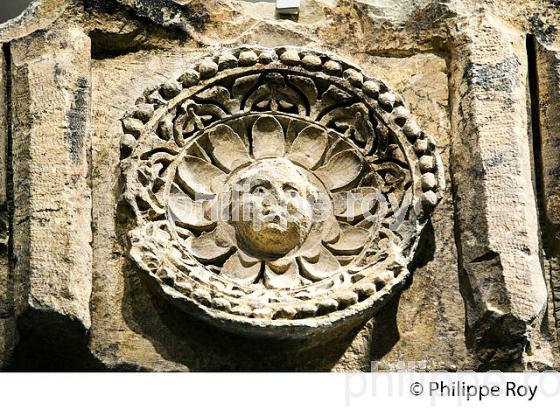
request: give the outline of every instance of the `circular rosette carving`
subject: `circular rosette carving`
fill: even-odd
[[[353,325],[379,309],[388,298],[398,292],[408,274],[406,267],[413,256],[421,230],[439,200],[442,187],[442,167],[433,142],[412,119],[401,98],[388,90],[383,82],[368,77],[356,67],[334,57],[308,50],[289,48],[270,49],[242,47],[205,58],[178,79],[146,92],[136,108],[123,119],[122,167],[126,182],[123,197],[134,212],[134,224],[129,233],[131,258],[161,289],[163,294],[182,309],[216,325],[239,333],[296,338]]]

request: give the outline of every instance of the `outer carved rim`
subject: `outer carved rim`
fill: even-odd
[[[163,295],[182,309],[214,325],[242,334],[299,338],[356,323],[380,309],[389,297],[400,290],[409,274],[407,267],[417,246],[421,230],[440,199],[444,186],[443,167],[433,139],[420,129],[399,95],[394,93],[380,80],[367,76],[357,67],[335,56],[302,48],[282,47],[271,49],[253,46],[244,46],[234,49],[221,49],[200,61],[199,65],[188,69],[177,81],[171,81],[145,93],[135,108],[123,120],[124,133],[121,145],[122,167],[126,180],[123,198],[134,209],[137,227],[130,233],[132,258],[149,277]],[[262,72],[267,70],[281,70],[315,77],[320,76],[347,91],[351,91],[395,137],[409,165],[412,178],[412,202],[409,218],[415,229],[410,242],[404,245],[402,257],[386,265],[360,271],[360,279],[342,288],[335,288],[332,293],[315,298],[303,297],[300,305],[293,309],[266,305],[260,306],[240,301],[235,305],[217,289],[200,280],[200,271],[193,267],[191,280],[180,285],[167,281],[142,259],[142,253],[146,250],[138,246],[138,239],[146,223],[136,203],[137,168],[136,163],[142,153],[142,142],[148,139],[162,117],[191,95],[228,76]],[[423,182],[427,175],[437,183],[429,185]]]

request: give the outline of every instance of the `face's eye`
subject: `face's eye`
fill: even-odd
[[[300,196],[298,191],[294,188],[287,188],[285,191],[287,197],[292,198],[296,198]]]
[[[251,194],[259,196],[262,196],[266,194],[266,188],[260,185],[256,186],[251,189]]]

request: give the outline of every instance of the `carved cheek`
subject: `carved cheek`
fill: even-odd
[[[303,198],[299,196],[291,199],[288,205],[288,213],[293,219],[301,221],[310,217],[310,211],[309,207],[307,203]]]

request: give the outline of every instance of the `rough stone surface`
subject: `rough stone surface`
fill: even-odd
[[[530,148],[527,137],[528,125],[526,102],[527,55],[521,37],[482,21],[474,32],[464,31],[466,42],[457,51],[468,57],[467,63],[454,66],[453,84],[458,102],[452,115],[455,137],[453,148],[455,159],[452,165],[460,246],[460,274],[463,279],[463,292],[465,296],[470,340],[478,356],[491,367],[494,362],[508,362],[513,356],[526,354],[526,344],[532,342],[532,333],[539,329],[547,304],[547,291],[539,255],[539,241],[536,202],[532,188]],[[504,341],[502,345],[496,342],[496,338]],[[492,92],[492,99],[484,97]]]
[[[466,345],[465,334],[465,313],[459,290],[457,252],[454,236],[454,214],[451,177],[448,171],[446,175],[446,191],[421,239],[417,257],[413,264],[411,284],[403,293],[399,301],[392,304],[377,318],[362,330],[335,369],[348,371],[361,365],[365,371],[370,369],[372,359],[374,368],[383,370],[418,369],[471,369],[475,364]],[[414,113],[419,124],[435,139],[445,168],[449,170],[450,156],[450,133],[447,74],[448,70],[446,60],[433,54],[422,54],[411,57],[401,58],[373,57],[359,59],[361,64],[366,64],[372,68],[370,72],[393,86],[409,104],[410,111]],[[370,357],[364,357],[363,352],[369,352]]]
[[[16,278],[14,297],[21,332],[36,333],[39,326],[35,321],[40,320],[44,326],[60,326],[61,335],[68,331],[68,337],[84,337],[91,324],[89,305],[91,290],[91,196],[88,182],[90,141],[90,38],[76,28],[54,30],[47,35],[40,32],[12,43],[10,47],[12,62],[13,139],[12,144],[14,209],[13,214],[14,236],[13,251],[18,257],[13,268]]]
[[[7,62],[3,53],[0,57],[0,180],[0,295],[0,366],[5,367],[9,361],[12,353],[15,341],[15,332],[13,288],[13,279],[11,274],[9,254],[10,231],[9,228],[10,222],[8,198],[8,117],[10,114],[8,98],[8,81],[9,83]]]
[[[23,16],[0,26],[0,43],[4,44],[0,64],[0,150],[0,366],[10,369],[208,370],[286,370],[361,371],[395,369],[558,369],[560,353],[557,336],[560,278],[558,267],[558,118],[560,95],[558,62],[560,13],[554,1],[408,1],[363,0],[357,1],[302,0],[298,20],[278,20],[273,3],[239,1],[109,0],[45,0],[34,3]],[[147,128],[166,141],[178,140],[177,117],[185,130],[203,127],[219,110],[186,105],[174,108],[188,88],[210,83],[225,73],[256,69],[276,63],[314,78],[325,74],[318,89],[335,77],[374,102],[389,130],[378,127],[375,135],[390,136],[395,124],[405,142],[386,151],[418,173],[418,203],[423,207],[422,234],[414,228],[402,234],[419,241],[406,256],[407,279],[373,313],[321,334],[303,338],[266,337],[226,330],[181,306],[182,293],[164,287],[176,283],[177,272],[162,269],[156,274],[162,283],[150,279],[138,261],[147,257],[143,249],[132,253],[131,233],[138,225],[131,198],[148,214],[151,206],[125,195],[131,179],[125,168]],[[266,162],[279,151],[307,170],[316,165],[310,141],[321,146],[321,138],[290,136],[282,145],[269,115],[267,123],[246,132],[255,139],[243,146],[235,141],[247,135],[225,123],[211,145],[203,145],[193,156],[213,160],[219,173],[233,166],[245,148]],[[288,237],[269,231],[265,240],[250,227],[238,227],[235,246],[251,251],[275,268],[263,277],[251,261],[236,259],[227,265],[237,281],[247,279],[267,288],[289,289],[300,277],[275,275],[306,271],[304,264],[277,264],[278,255],[296,251],[309,233],[305,218],[296,220]],[[244,174],[251,182],[261,174],[275,193],[295,170],[285,165],[267,163],[264,172]],[[229,302],[202,288],[192,292],[192,299],[227,311]],[[325,310],[360,304],[357,294],[340,292],[335,300],[322,302]],[[206,225],[205,214],[195,213],[177,225],[186,236]],[[317,314],[313,299],[277,314],[283,317]],[[311,96],[305,81],[296,95],[279,88],[278,108],[293,111],[289,95]],[[208,188],[193,169],[193,159],[183,171],[186,186]],[[317,172],[334,191],[343,188],[345,173]],[[265,321],[272,311],[254,305],[235,314]],[[203,97],[218,100],[222,112],[237,103],[217,89]],[[351,173],[362,165],[346,153],[341,167]],[[350,254],[359,245],[350,241],[327,249]],[[168,177],[154,160],[156,190]],[[165,159],[172,145],[154,145],[154,156]],[[316,182],[293,185],[299,196]],[[214,260],[216,253],[203,253],[196,262]],[[342,57],[324,62],[322,52]],[[205,240],[196,248],[214,252]],[[239,53],[232,51],[247,44],[256,45]],[[329,271],[323,263],[313,274]],[[219,175],[204,165],[205,175]],[[361,297],[376,289],[363,287]],[[283,172],[266,174],[272,166]],[[397,156],[404,145],[407,157]],[[289,157],[293,145],[299,150]]]
[[[545,258],[544,265],[552,292],[549,296],[551,320],[556,323],[556,327],[553,326],[551,331],[558,337],[558,325],[560,321],[560,268],[559,264],[560,250],[560,153],[558,149],[560,141],[556,130],[560,123],[560,113],[556,108],[560,103],[560,53],[556,51],[550,51],[537,44],[536,49],[536,59],[539,70],[535,73],[538,86],[538,116],[533,116],[533,120],[538,123],[532,127],[540,137],[536,142],[535,151],[541,154],[535,157],[535,168],[540,171],[536,173],[535,177],[540,189],[540,196],[539,200],[542,231],[542,244]]]

